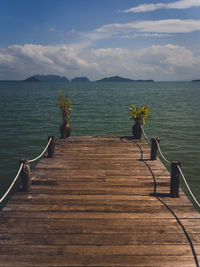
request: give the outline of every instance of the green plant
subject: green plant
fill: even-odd
[[[150,118],[151,120],[151,116],[149,116],[150,111],[151,112],[150,108],[146,105],[141,107],[136,107],[136,106],[132,104],[130,108],[129,109],[129,113],[132,117],[131,116],[131,120],[135,120],[136,123],[142,123],[140,124],[145,125],[145,120],[146,118]]]
[[[60,111],[63,117],[63,120],[66,121],[69,119],[71,111],[72,111],[72,106],[70,98],[66,95],[65,97],[64,95],[60,89],[58,89],[60,96],[59,94],[58,101],[58,105],[60,109]]]

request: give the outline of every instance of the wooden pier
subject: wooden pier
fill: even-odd
[[[56,141],[55,158],[43,158],[31,173],[31,192],[18,192],[14,194],[0,213],[0,267],[42,266],[158,266],[183,267],[198,266],[197,258],[200,261],[200,214],[195,210],[181,189],[179,198],[173,198],[169,197],[170,179],[170,174],[159,159],[150,161],[150,146],[143,140],[136,140],[126,137],[72,137]]]

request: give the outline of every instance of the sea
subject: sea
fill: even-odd
[[[133,123],[130,119],[129,108],[132,104],[139,106],[148,105],[151,109],[151,113],[152,119],[147,119],[144,129],[148,138],[155,137],[160,138],[160,146],[164,155],[169,161],[176,160],[180,161],[184,175],[188,182],[195,197],[200,203],[200,90],[200,82],[106,82],[70,83],[26,82],[2,81],[0,84],[0,198],[13,180],[19,168],[19,161],[23,158],[30,159],[34,158],[41,153],[47,143],[48,136],[53,135],[60,138],[59,128],[62,122],[62,118],[57,105],[57,101],[59,94],[58,89],[60,89],[71,98],[73,108],[69,122],[72,130],[71,135],[76,136],[132,136],[131,130]],[[33,170],[36,164],[31,164]],[[166,168],[171,168],[167,164]]]

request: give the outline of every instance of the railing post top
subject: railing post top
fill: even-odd
[[[172,161],[171,163],[172,165],[181,166],[181,162],[179,161]]]
[[[25,164],[29,164],[28,159],[22,159],[18,162],[21,164],[23,163],[25,166]]]
[[[48,140],[52,138],[53,141],[55,138],[55,136],[51,135],[49,137],[48,135]]]
[[[153,143],[155,141],[160,142],[160,139],[156,137],[152,137],[151,140]]]

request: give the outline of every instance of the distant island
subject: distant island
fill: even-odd
[[[68,82],[66,83],[70,82],[70,80],[64,76],[62,77],[58,75],[36,75],[29,77],[26,79],[22,81],[27,82]],[[76,77],[72,79],[71,82],[90,82],[90,80],[86,77]]]
[[[149,79],[151,80],[137,80],[129,79],[118,76],[112,76],[114,77],[109,77],[101,79],[102,80],[98,80],[95,82],[153,82],[153,80]]]
[[[34,76],[32,76],[24,80],[26,82],[40,82],[40,80]]]
[[[76,77],[71,80],[71,81],[67,78],[65,76],[53,75],[34,75],[22,81],[27,82],[65,82],[69,83],[70,82],[74,83],[79,82],[79,83],[86,82],[90,82],[90,80],[86,77]],[[153,82],[155,81],[151,79],[147,80],[143,80],[139,79],[139,80],[130,79],[118,76],[114,76],[112,77],[108,77],[95,81],[96,82]]]
[[[72,79],[71,82],[90,82],[90,80],[86,77],[76,77]]]
[[[192,82],[200,82],[200,79],[195,79],[197,80],[192,80]]]
[[[24,80],[24,82],[70,82],[69,79],[68,79],[65,77],[64,76],[62,77],[58,75],[35,75],[33,76],[32,76]]]

